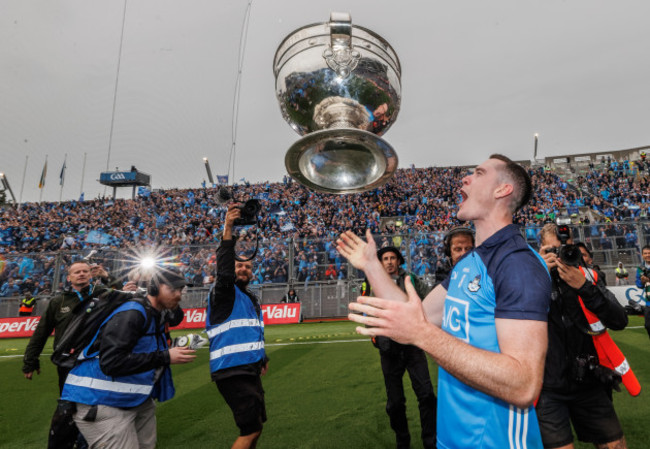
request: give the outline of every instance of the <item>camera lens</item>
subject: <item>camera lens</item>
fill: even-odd
[[[255,199],[251,199],[246,201],[244,205],[240,206],[241,214],[241,218],[235,220],[234,225],[254,225],[257,221],[257,217],[261,209],[261,206],[259,201]]]
[[[248,217],[252,218],[256,217],[260,209],[260,205],[258,200],[252,199],[247,201],[243,207],[242,213]]]
[[[559,256],[564,264],[572,266],[580,266],[582,263],[582,254],[579,249],[576,245],[565,245],[560,248]]]

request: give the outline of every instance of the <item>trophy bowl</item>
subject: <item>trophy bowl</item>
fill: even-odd
[[[398,164],[397,155],[391,146],[380,137],[388,130],[397,117],[401,98],[401,67],[396,53],[384,39],[370,30],[352,25],[349,14],[332,12],[329,22],[305,26],[289,34],[279,46],[274,58],[274,71],[277,95],[283,117],[298,134],[304,136],[289,148],[284,159],[288,173],[301,184],[313,190],[328,193],[342,194],[366,191],[383,185],[393,176]]]

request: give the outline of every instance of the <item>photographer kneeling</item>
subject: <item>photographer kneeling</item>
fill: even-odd
[[[540,253],[550,270],[553,286],[548,322],[548,343],[542,391],[536,408],[543,441],[545,448],[573,448],[572,422],[579,441],[592,443],[599,448],[627,448],[623,432],[613,406],[612,389],[619,389],[620,375],[600,364],[593,336],[606,332],[606,328],[617,330],[623,329],[627,324],[627,315],[612,293],[607,290],[595,272],[584,265],[579,248],[573,244],[569,227],[546,224],[540,233],[541,243]],[[592,312],[596,317],[589,322],[585,314]]]

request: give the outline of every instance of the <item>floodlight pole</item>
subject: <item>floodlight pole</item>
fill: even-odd
[[[535,133],[534,136],[534,156],[533,161],[536,162],[537,160],[538,139],[539,136],[538,133]]]
[[[19,197],[19,204],[18,206],[19,210],[22,204],[22,199],[25,181],[27,167],[29,155],[26,155],[23,173],[22,178],[21,187]]]
[[[211,169],[209,163],[208,159],[205,156],[203,159],[208,177],[209,183],[210,181],[211,186],[214,186],[214,181]]]
[[[0,173],[0,180],[5,190],[8,190],[11,196],[14,203],[15,205],[16,203],[16,199],[14,194],[10,186],[6,176],[4,173]]]

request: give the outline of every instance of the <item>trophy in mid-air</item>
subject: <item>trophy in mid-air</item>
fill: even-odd
[[[294,31],[283,40],[275,54],[274,69],[276,92],[284,119],[303,137],[291,146],[285,157],[286,170],[294,179],[312,190],[329,193],[341,194],[365,191],[382,186],[393,176],[398,164],[397,155],[391,146],[380,137],[388,130],[397,117],[401,98],[401,69],[399,60],[393,48],[381,37],[368,29],[353,25],[349,14],[332,12],[329,22],[309,25]]]

